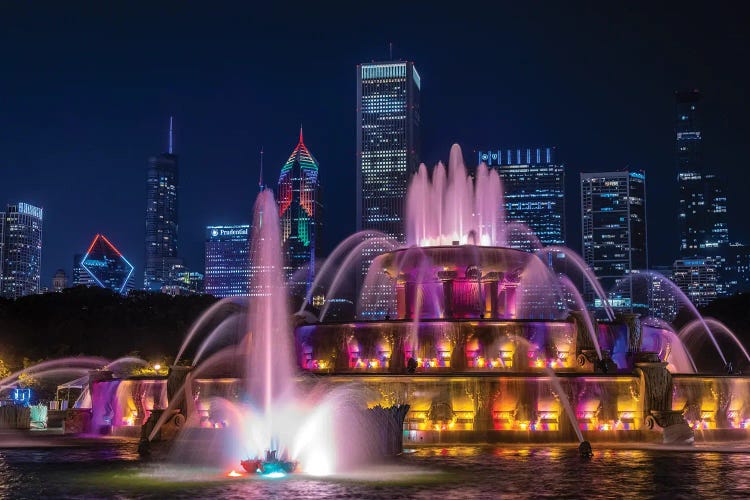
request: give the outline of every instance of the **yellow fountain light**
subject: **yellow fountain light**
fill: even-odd
[[[231,470],[228,474],[227,472],[227,477],[229,477],[233,478],[242,477],[242,474],[237,472],[236,470]]]

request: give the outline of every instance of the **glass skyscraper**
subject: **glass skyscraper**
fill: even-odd
[[[285,257],[284,268],[288,286],[293,293],[305,296],[314,279],[316,258],[320,255],[320,239],[322,231],[322,211],[321,192],[319,184],[319,165],[304,144],[302,130],[300,129],[299,142],[282,168],[280,174],[278,184],[278,199],[282,241]]]
[[[599,279],[605,291],[612,290],[622,277],[638,270],[644,270],[648,268],[647,250],[645,174],[641,171],[622,171],[618,172],[581,173],[582,240],[583,256],[586,263],[595,273]],[[614,308],[631,309],[641,305],[633,303],[634,293],[632,281],[625,286],[617,285],[617,292],[610,294],[609,300]],[[596,304],[591,288],[587,284],[584,288],[587,302]]]
[[[405,243],[405,211],[407,187],[411,177],[417,171],[420,152],[420,131],[421,127],[420,104],[421,80],[414,63],[406,61],[364,63],[357,66],[356,159],[357,163],[356,180],[356,231],[376,230],[400,242]],[[395,311],[395,303],[388,299],[390,292],[379,285],[372,285],[372,289],[364,289],[363,282],[370,264],[377,255],[385,251],[387,247],[374,244],[362,250],[361,271],[357,288],[366,307],[361,313],[364,318],[371,319],[387,316]]]
[[[712,257],[695,257],[676,260],[673,265],[672,276],[672,281],[685,293],[692,303],[699,307],[708,304],[716,298],[718,293],[718,266]]]
[[[8,205],[5,212],[0,212],[0,295],[7,298],[16,298],[40,292],[43,209],[22,202],[14,205]]]
[[[97,234],[80,262],[81,266],[91,278],[91,284],[112,290],[121,294],[126,294],[135,287],[132,278],[134,267],[104,235]]]
[[[207,226],[206,232],[204,285],[205,293],[221,298],[236,296],[249,296],[251,273],[250,258],[249,225],[231,225],[229,226]]]
[[[705,170],[704,166],[700,112],[702,96],[698,90],[676,92],[675,142],[679,196],[680,251],[683,256],[700,255],[716,256],[721,248],[728,244],[726,185],[723,179]]]
[[[413,62],[400,62],[365,63],[357,66],[357,160],[356,185],[357,205],[356,224],[357,230],[377,230],[405,242],[404,219],[406,192],[411,175],[417,171],[420,151],[420,77]]]
[[[160,291],[163,285],[169,282],[172,267],[181,264],[181,260],[177,256],[178,208],[178,157],[173,152],[172,120],[170,117],[170,127],[168,151],[150,159],[147,174],[147,194],[144,281],[145,290]]]
[[[535,250],[533,243],[535,236],[544,246],[565,244],[565,231],[564,166],[555,161],[555,148],[547,147],[507,149],[503,148],[489,151],[479,151],[478,160],[497,170],[503,183],[505,211],[505,223],[519,223],[509,235],[509,247],[531,251]]]

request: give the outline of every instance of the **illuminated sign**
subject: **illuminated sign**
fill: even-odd
[[[18,204],[18,212],[36,217],[42,220],[43,216],[43,209],[42,209],[22,202]]]
[[[210,238],[239,237],[247,237],[249,233],[249,225],[239,225],[237,226],[211,226],[207,227],[208,233]]]
[[[11,391],[11,398],[15,403],[20,404],[29,404],[31,397],[31,389],[28,388],[24,389],[16,388]]]

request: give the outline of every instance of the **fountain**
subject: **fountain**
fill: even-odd
[[[696,374],[694,359],[682,339],[702,329],[719,348],[709,326],[736,341],[736,337],[708,320],[678,333],[665,321],[613,309],[595,276],[581,258],[565,247],[545,247],[533,253],[509,247],[525,229],[504,223],[501,183],[497,172],[480,164],[473,178],[467,173],[459,146],[452,147],[448,167],[438,163],[431,175],[423,164],[408,187],[405,247],[378,233],[356,234],[343,242],[324,265],[296,315],[290,315],[283,283],[277,208],[271,192],[263,191],[255,202],[251,253],[256,270],[250,299],[225,299],[208,310],[188,333],[176,359],[192,359],[191,365],[174,364],[167,379],[151,380],[166,392],[161,396],[143,380],[116,380],[101,374],[92,375],[92,395],[109,394],[114,422],[140,424],[142,453],[149,453],[157,443],[166,443],[171,460],[211,463],[237,474],[238,464],[251,473],[286,474],[294,470],[320,475],[341,471],[346,466],[401,452],[403,444],[470,442],[579,442],[581,457],[591,456],[590,442],[608,440],[689,444],[695,439],[744,438],[750,415],[750,388],[742,376]],[[332,305],[362,269],[363,256],[380,247],[363,278],[361,296],[345,299],[357,305],[358,318],[330,320]],[[565,259],[566,265],[589,284],[600,299],[606,319],[598,319],[587,310],[571,274],[554,268],[555,259]],[[139,410],[144,392],[157,402],[148,413]],[[311,299],[319,288],[327,291],[326,303],[314,305]],[[105,403],[94,397],[94,407]]]

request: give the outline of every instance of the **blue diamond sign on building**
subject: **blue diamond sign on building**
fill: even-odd
[[[126,293],[134,287],[132,278],[134,267],[104,235],[97,234],[91,244],[80,264],[91,277],[96,285],[113,290],[121,294]]]

